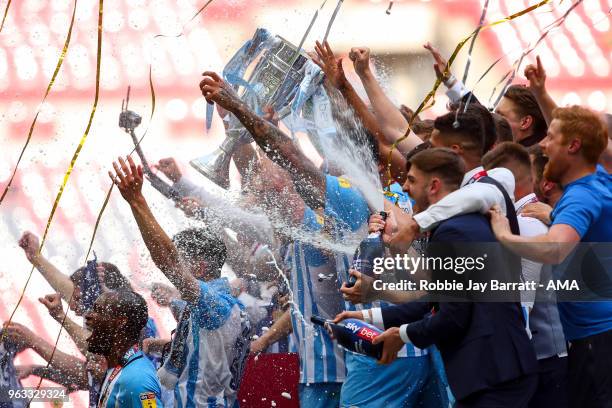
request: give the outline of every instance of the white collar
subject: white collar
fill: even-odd
[[[537,197],[534,193],[530,193],[514,203],[515,209],[517,212],[528,203],[538,201]]]
[[[468,183],[476,173],[477,173],[484,170],[483,166],[479,166],[465,173],[464,177],[461,184],[461,187],[463,187],[468,184]]]

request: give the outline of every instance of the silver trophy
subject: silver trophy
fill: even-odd
[[[266,106],[270,106],[282,117],[288,114],[290,104],[297,91],[304,76],[304,66],[308,60],[308,56],[296,47],[280,36],[275,36],[271,42],[270,46],[266,47],[247,81],[241,80],[234,86],[239,89],[240,98],[252,109],[256,112],[260,112]],[[218,185],[224,188],[229,188],[229,167],[232,155],[238,146],[252,141],[251,136],[235,116],[230,115],[229,122],[226,132],[227,137],[214,152],[192,160],[190,164],[202,174]]]

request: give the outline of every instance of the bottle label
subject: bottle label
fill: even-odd
[[[362,327],[358,334],[358,336],[361,338],[370,342],[376,337],[378,336],[378,333],[373,330],[372,330],[367,327]]]
[[[346,324],[345,327],[353,332],[353,333],[357,333],[359,329],[359,327],[356,323],[352,322],[350,322]]]
[[[347,323],[345,327],[350,330],[360,338],[370,343],[374,338],[380,334],[379,332],[368,327],[361,326],[353,322],[349,322],[351,323]]]

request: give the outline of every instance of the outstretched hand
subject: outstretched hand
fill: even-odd
[[[434,59],[434,70],[438,79],[442,80],[443,82],[447,81],[450,76],[450,70],[446,68],[448,63],[445,57],[444,59],[438,49],[433,46],[429,41],[423,47],[428,50],[432,55]]]
[[[322,44],[317,41],[315,47],[317,57],[312,60],[321,68],[325,75],[328,84],[335,88],[340,89],[345,86],[348,82],[343,69],[342,62],[342,58],[336,58],[327,41]]]
[[[201,91],[208,103],[215,103],[219,106],[231,112],[235,111],[239,107],[242,102],[232,87],[221,78],[217,73],[211,71],[207,71],[202,74],[204,78],[199,85]]]
[[[127,156],[127,162],[120,157],[118,158],[118,162],[113,162],[113,167],[116,173],[109,171],[109,176],[111,179],[117,186],[122,196],[128,203],[132,204],[143,198],[142,194],[143,176],[142,166],[136,166],[134,162],[130,156]]]

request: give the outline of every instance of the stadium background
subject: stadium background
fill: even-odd
[[[151,163],[163,157],[176,157],[189,179],[215,187],[187,165],[189,160],[213,150],[223,139],[222,123],[216,115],[210,132],[204,128],[205,104],[197,85],[204,70],[221,70],[224,64],[257,27],[264,27],[297,45],[321,0],[216,0],[201,15],[187,23],[205,1],[185,0],[105,0],[99,101],[93,125],[59,205],[43,253],[66,274],[83,265],[94,225],[110,183],[106,172],[112,160],[131,151],[132,141],[116,124],[127,86],[131,86],[130,108],[144,117],[138,135],[149,129],[142,146]],[[21,293],[31,267],[16,242],[25,229],[41,235],[71,157],[85,129],[93,101],[95,85],[98,0],[79,0],[70,46],[63,66],[40,115],[12,187],[0,208],[0,319],[7,320]],[[328,39],[335,51],[347,57],[350,46],[370,46],[378,72],[394,99],[414,109],[431,88],[435,80],[431,58],[421,44],[431,40],[446,56],[477,26],[484,1],[434,0],[396,0],[390,14],[385,13],[388,1],[345,0]],[[12,3],[0,39],[0,186],[4,188],[12,172],[63,46],[74,3],[70,0],[25,0]],[[552,31],[522,65],[516,82],[524,82],[521,69],[539,54],[547,71],[549,90],[560,105],[582,103],[596,110],[612,112],[610,0],[586,0],[572,12],[561,28]],[[536,42],[543,27],[562,15],[573,2],[555,1],[525,16],[482,32],[476,43],[467,86],[471,88],[493,60],[502,59],[474,89],[480,99],[487,102],[493,89],[523,51]],[[167,282],[152,263],[126,204],[115,190],[108,205],[93,247],[100,259],[116,263],[150,302],[149,285],[155,281]],[[54,344],[59,328],[36,299],[52,291],[36,271],[14,320],[24,324]],[[193,224],[148,185],[144,191],[169,234]],[[487,22],[492,22],[535,3],[522,0],[491,0]],[[322,37],[336,2],[331,0],[324,6],[305,46],[309,48]],[[169,314],[150,303],[150,309],[163,335],[168,335],[174,324]],[[439,91],[435,106],[421,116],[432,117],[444,111],[447,98]],[[18,363],[43,363],[42,359],[30,350],[18,356]],[[75,393],[66,407],[86,407],[87,394]],[[59,349],[79,354],[64,333],[59,340]],[[468,47],[459,56],[452,70],[462,75]],[[155,92],[156,109],[151,123],[150,65]],[[358,81],[345,57],[345,68],[354,84]],[[315,156],[306,139],[299,138],[305,149]],[[31,376],[23,385],[36,385]]]

